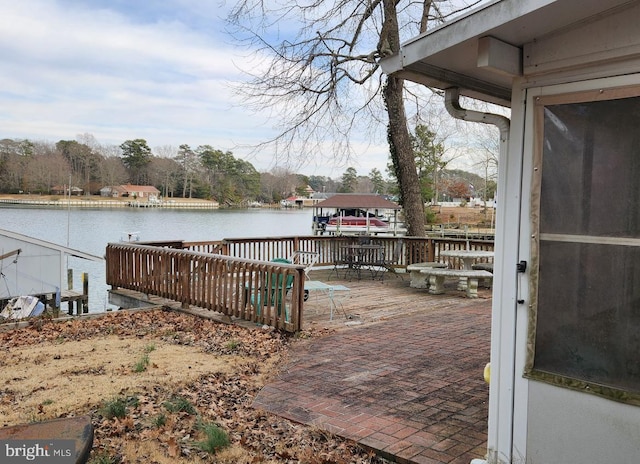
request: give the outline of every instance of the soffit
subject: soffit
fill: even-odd
[[[615,8],[639,2],[626,0],[497,0],[481,7],[448,23],[408,41],[401,46],[400,54],[384,58],[380,62],[384,72],[435,88],[442,89],[458,86],[461,94],[509,107],[513,82],[520,74],[507,73],[488,66],[478,66],[479,48],[484,38],[490,37],[520,52],[518,69],[522,69],[522,50],[524,45],[584,22]]]

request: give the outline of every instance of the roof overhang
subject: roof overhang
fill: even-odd
[[[463,95],[509,107],[514,79],[523,75],[523,50],[526,44],[530,44],[550,34],[563,30],[614,9],[638,2],[627,0],[496,0],[408,41],[402,45],[399,54],[383,58],[380,62],[383,72],[438,89],[457,87]]]
[[[87,253],[74,249],[25,235],[11,231],[0,229],[0,235],[8,238],[43,247],[57,252],[75,257],[92,261],[97,261],[99,262],[104,261],[104,258],[99,256]]]
[[[359,209],[369,210],[374,209],[383,209],[398,210],[402,208],[395,203],[377,194],[336,194],[327,199],[317,203],[313,207],[317,209],[326,208]]]

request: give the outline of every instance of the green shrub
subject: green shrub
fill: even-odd
[[[437,216],[436,212],[432,210],[427,208],[425,211],[425,220],[427,224],[432,224],[436,222]]]

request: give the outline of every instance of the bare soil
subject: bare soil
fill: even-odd
[[[435,214],[435,220],[434,224],[443,225],[446,227],[456,227],[469,226],[477,228],[486,228],[495,223],[495,211],[492,211],[492,208],[485,208],[481,206],[472,207],[468,206],[454,206],[452,207],[439,206],[430,208]]]
[[[210,462],[231,463],[294,462],[317,463],[378,463],[383,461],[350,442],[317,429],[288,421],[251,408],[252,399],[285,362],[289,344],[303,342],[273,330],[251,329],[224,324],[173,311],[156,309],[143,311],[120,311],[93,318],[84,318],[58,322],[47,319],[35,319],[30,326],[0,332],[0,408],[1,426],[7,426],[55,418],[90,414],[96,431],[90,463],[195,463]],[[228,434],[230,445],[212,456],[197,445],[205,439],[201,424],[218,424]],[[127,405],[124,417],[110,417],[110,406],[118,401]],[[193,410],[176,410],[171,406],[179,400],[192,406]],[[306,332],[298,336],[302,339],[322,334]]]

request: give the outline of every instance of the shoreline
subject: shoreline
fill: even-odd
[[[112,198],[95,196],[87,197],[69,197],[42,195],[0,195],[0,207],[7,206],[26,206],[41,207],[64,208],[162,208],[185,209],[220,209],[219,202],[197,199],[171,199],[159,202],[151,202],[144,200],[134,200],[127,198]]]
[[[258,206],[239,206],[235,207],[223,205],[214,200],[172,197],[158,202],[150,202],[146,199],[139,200],[127,198],[102,197],[97,195],[68,197],[57,195],[0,194],[0,208],[13,206],[22,207],[48,207],[61,209],[66,208],[126,208],[130,207],[148,209],[156,208],[169,209],[273,209],[283,209],[279,203],[265,204]],[[283,208],[286,209],[298,209],[300,208]]]

